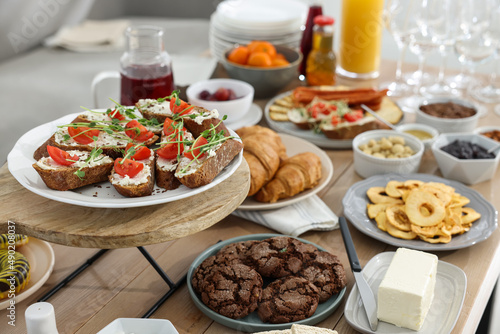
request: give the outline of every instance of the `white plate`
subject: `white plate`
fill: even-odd
[[[378,240],[394,246],[421,250],[426,251],[438,251],[453,250],[468,247],[482,241],[486,240],[497,227],[497,210],[483,196],[476,191],[458,182],[445,179],[433,175],[425,174],[400,174],[391,173],[373,176],[357,183],[350,187],[343,199],[344,215],[358,230],[367,235]],[[472,208],[481,214],[481,218],[473,224],[470,230],[461,235],[454,236],[450,242],[445,244],[433,244],[425,242],[421,240],[405,240],[396,238],[377,228],[376,223],[367,216],[366,210],[366,206],[369,202],[365,192],[371,187],[378,186],[384,186],[391,180],[403,181],[410,179],[414,179],[426,182],[440,182],[451,186],[455,188],[456,192],[470,199],[470,203],[466,206]]]
[[[236,121],[232,122],[226,122],[225,120],[225,124],[229,127],[236,130],[243,127],[247,126],[251,126],[257,124],[261,120],[263,113],[261,107],[254,103],[253,102],[249,110],[241,118]]]
[[[275,234],[252,234],[229,239],[211,246],[197,257],[188,269],[187,280],[188,290],[192,300],[195,304],[206,316],[219,323],[225,326],[238,330],[238,332],[254,332],[274,330],[287,329],[291,327],[292,323],[273,324],[269,323],[263,323],[255,311],[243,318],[239,319],[232,319],[221,315],[213,311],[205,305],[194,291],[191,283],[191,279],[196,268],[208,257],[214,255],[223,247],[232,243],[250,240],[260,240],[283,235]],[[314,314],[309,318],[294,322],[294,323],[306,325],[313,325],[322,321],[335,311],[342,301],[346,288],[344,287],[338,294],[334,295],[324,303],[319,304]],[[295,238],[305,243],[312,244],[320,250],[325,252],[325,249],[307,240]]]
[[[40,289],[47,280],[52,272],[55,262],[55,258],[53,250],[49,243],[41,240],[30,237],[28,243],[20,247],[16,247],[16,251],[22,254],[27,258],[30,265],[31,277],[26,287],[17,294],[16,294],[15,298],[16,304],[24,300]],[[0,310],[7,308],[10,304],[10,298],[0,300]]]
[[[465,297],[467,282],[466,276],[462,269],[456,266],[440,260],[438,263],[434,298],[431,307],[419,334],[441,334],[450,333],[454,327],[459,315]],[[356,285],[355,284],[345,304],[344,314],[348,323],[357,330],[363,333],[375,333],[394,334],[417,333],[417,332],[409,329],[401,328],[385,322],[379,321],[377,331],[371,331]],[[379,286],[390,264],[395,252],[385,252],[377,255],[370,260],[363,269],[363,273],[377,298]]]
[[[63,117],[30,130],[19,139],[8,156],[8,166],[9,170],[19,183],[27,189],[41,196],[65,203],[88,207],[111,208],[123,208],[138,207],[166,203],[193,196],[203,192],[215,186],[225,180],[233,174],[239,166],[242,160],[242,151],[210,184],[194,189],[190,189],[182,185],[178,189],[166,191],[162,188],[155,186],[152,195],[143,197],[132,198],[122,197],[109,182],[103,182],[68,191],[60,191],[49,189],[32,166],[35,161],[33,157],[34,151],[40,146],[57,130],[57,126],[71,122],[80,113],[75,113]],[[231,135],[236,135],[231,129]]]
[[[163,319],[150,319],[128,318],[118,318],[109,324],[104,328],[96,334],[117,334],[124,333],[145,334],[178,334],[178,332],[175,328],[170,321]]]
[[[297,195],[290,198],[278,200],[276,203],[264,203],[256,201],[252,197],[246,198],[238,208],[240,210],[269,210],[284,207],[300,201],[317,193],[327,185],[333,176],[334,167],[330,159],[326,153],[315,145],[310,143],[305,140],[285,134],[279,133],[283,143],[286,147],[287,155],[290,157],[299,153],[308,152],[314,153],[320,157],[322,168],[322,175],[318,184],[313,188],[300,193]]]

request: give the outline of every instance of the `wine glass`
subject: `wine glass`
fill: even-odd
[[[430,85],[422,85],[419,92],[424,96],[429,97],[438,97],[454,95],[459,95],[458,91],[447,84],[445,78],[446,60],[449,48],[454,44],[456,34],[455,30],[459,27],[455,23],[458,10],[460,5],[460,1],[452,0],[427,0],[422,2],[422,14],[419,19],[420,29],[424,30],[426,35],[429,36],[431,41],[435,44],[439,51],[441,59],[437,81]]]
[[[409,11],[408,0],[387,0],[385,6],[383,13],[383,21],[386,28],[395,40],[399,55],[397,62],[395,79],[394,82],[382,84],[382,86],[389,88],[388,95],[396,97],[399,97],[407,95],[411,92],[411,88],[403,79],[402,68],[405,52],[409,43],[410,27],[409,16],[411,15]]]
[[[488,28],[484,30],[483,35],[487,43],[491,44],[494,48],[493,62],[494,68],[490,73],[489,84],[483,87],[481,86],[475,86],[471,88],[471,95],[475,98],[482,102],[491,103],[500,103],[500,87],[497,86],[497,80],[500,69],[500,1],[496,0],[491,0],[491,9],[489,17],[489,24]]]

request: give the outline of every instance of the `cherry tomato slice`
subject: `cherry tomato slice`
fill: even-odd
[[[128,176],[131,178],[135,177],[139,172],[143,170],[144,166],[144,164],[130,159],[126,159],[124,160],[121,158],[117,158],[114,163],[114,168],[115,172],[122,176]]]
[[[88,144],[93,143],[94,139],[93,137],[98,137],[100,132],[98,129],[94,129],[87,127],[78,127],[68,126],[68,132],[71,137],[77,142],[81,144]]]
[[[184,151],[184,144],[175,142],[175,141],[179,141],[179,136],[174,136],[177,138],[173,139],[169,139],[170,142],[166,143],[162,143],[160,148],[156,151],[159,156],[165,159],[173,159],[175,158]]]
[[[170,101],[170,110],[175,114],[185,115],[190,113],[193,109],[194,107],[192,106],[188,103],[178,98],[173,97]]]
[[[344,119],[349,122],[354,122],[358,120],[363,118],[363,112],[360,110],[352,110],[352,111],[344,115]]]
[[[79,157],[76,155],[71,156],[70,154],[63,150],[53,146],[47,145],[47,150],[51,158],[57,163],[61,165],[68,166],[72,165],[74,162],[79,160]]]
[[[115,109],[113,110],[109,110],[109,112],[107,112],[108,116],[112,118],[113,119],[117,119],[121,121],[125,120],[126,118],[119,110]]]
[[[140,142],[144,142],[148,140],[154,136],[153,132],[149,131],[146,127],[141,124],[136,120],[131,120],[133,121],[128,122],[125,127],[128,130],[125,130],[126,135],[130,137],[132,139]]]
[[[200,153],[200,147],[208,143],[207,139],[203,137],[198,137],[192,146],[188,151],[184,152],[184,156],[192,160],[196,158],[196,159],[200,159],[204,157],[207,153]]]
[[[163,131],[163,132],[165,136],[169,136],[173,134],[174,132],[178,133],[179,126],[178,125],[179,123],[169,118],[166,118],[164,122]],[[182,127],[182,131],[187,131],[185,127]]]
[[[130,143],[128,144],[127,144],[125,152],[126,152],[132,147],[135,147],[135,151],[135,155],[134,153],[130,158],[131,159],[138,160],[142,160],[147,159],[151,156],[151,152],[150,149],[144,146],[142,146],[136,147],[135,146],[134,144]]]

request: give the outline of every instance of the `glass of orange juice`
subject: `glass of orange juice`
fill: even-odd
[[[378,77],[380,61],[382,32],[382,13],[384,5],[384,0],[343,0],[342,7],[340,44],[339,51],[339,63],[338,74],[351,78],[370,79]]]

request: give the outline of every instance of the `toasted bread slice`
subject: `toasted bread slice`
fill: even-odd
[[[192,112],[187,115],[182,117],[184,121],[185,127],[192,133],[195,138],[199,137],[203,131],[208,130],[212,128],[212,126],[216,128],[216,132],[218,133],[223,130],[226,137],[230,136],[229,131],[223,122],[219,118],[219,112],[215,109],[211,111],[201,107],[195,106]]]
[[[170,109],[170,101],[166,100],[162,102],[159,102],[155,99],[140,99],[136,104],[137,108],[144,118],[149,119],[157,119],[160,124],[164,122],[167,117],[173,117],[173,113]]]
[[[57,164],[51,157],[43,157],[36,162],[33,166],[40,176],[45,184],[51,189],[63,191],[74,189],[99,182],[106,181],[113,167],[114,160],[107,155],[102,154],[93,162],[89,162],[87,167],[85,161],[89,155],[89,151],[82,151],[72,150],[67,152],[73,155],[78,155],[79,161],[70,166],[65,166]],[[74,173],[83,166],[81,170],[86,174],[81,178]]]
[[[48,157],[47,146],[48,145],[54,146],[66,151],[70,150],[91,151],[94,147],[98,147],[102,149],[104,154],[109,156],[114,159],[118,158],[122,155],[121,151],[125,149],[130,139],[124,134],[117,136],[117,138],[105,132],[101,131],[98,141],[88,144],[81,144],[71,139],[65,140],[64,136],[68,134],[67,129],[62,128],[54,134],[34,152],[33,159],[38,160],[43,157]],[[155,135],[144,143],[147,147],[153,144],[159,139],[158,135]]]
[[[165,159],[161,157],[157,156],[156,160],[155,173],[156,181],[156,185],[167,190],[172,190],[178,188],[181,184],[179,180],[175,176],[175,172],[177,168],[178,164],[177,158],[171,159]]]
[[[144,164],[144,169],[131,179],[128,176],[124,177],[115,172],[114,167],[109,176],[109,180],[119,194],[128,197],[142,197],[151,195],[153,191],[155,182],[155,159],[154,152],[151,152],[150,158],[137,161]]]
[[[241,142],[234,139],[227,139],[211,154],[209,154],[204,158],[197,161],[182,157],[176,170],[175,177],[188,188],[196,188],[210,183],[233,159],[243,148],[243,144]]]

